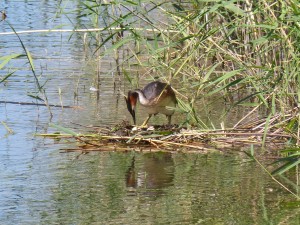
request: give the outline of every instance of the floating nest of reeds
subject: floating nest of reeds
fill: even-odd
[[[197,152],[220,151],[232,150],[241,151],[245,150],[245,148],[249,149],[249,146],[264,146],[268,150],[283,148],[289,140],[297,140],[297,136],[283,128],[284,126],[278,126],[279,115],[269,118],[267,126],[267,119],[259,119],[251,121],[245,124],[238,125],[230,129],[222,129],[206,130],[190,127],[189,128],[176,125],[151,126],[147,128],[138,128],[134,127],[125,121],[112,128],[106,127],[84,127],[90,129],[89,134],[78,134],[66,128],[56,125],[51,125],[60,131],[60,133],[46,134],[41,134],[41,136],[63,139],[64,138],[72,138],[76,140],[77,144],[76,148],[63,149],[64,152],[77,151],[89,152],[92,151],[156,151],[179,152]],[[292,115],[289,119],[285,114],[286,123],[292,120]]]

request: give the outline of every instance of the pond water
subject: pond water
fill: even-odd
[[[57,131],[49,126],[50,121],[83,133],[85,128],[79,125],[113,126],[131,118],[127,112],[122,93],[128,89],[128,85],[116,73],[114,61],[108,57],[102,59],[100,74],[100,94],[89,89],[94,86],[98,63],[83,44],[84,33],[71,34],[54,32],[23,34],[19,36],[32,55],[38,78],[45,87],[49,103],[54,105],[77,106],[73,108],[51,107],[52,117],[46,107],[40,106],[3,103],[3,101],[35,103],[37,101],[29,95],[35,95],[37,91],[33,76],[25,57],[12,60],[0,73],[1,77],[11,71],[18,70],[4,83],[0,84],[0,170],[0,224],[296,224],[300,223],[299,208],[286,206],[294,200],[290,194],[280,187],[256,164],[243,155],[232,153],[169,154],[165,153],[109,152],[95,152],[83,155],[77,152],[63,153],[61,149],[74,147],[76,144],[33,136],[37,133],[49,133]],[[64,29],[72,29],[69,20],[75,20],[79,23],[89,24],[84,18],[76,19],[76,15],[72,15],[55,17],[58,1],[15,1],[0,1],[0,10],[6,9],[7,20],[17,31],[35,29],[48,29],[64,24]],[[16,36],[0,34],[0,57],[23,52],[20,42]],[[64,11],[70,11],[78,6],[77,1],[63,1]],[[8,32],[12,31],[6,23],[0,22],[0,32]],[[152,123],[161,123],[167,121],[163,116],[152,119]],[[5,127],[9,127],[14,132],[9,134]],[[180,116],[173,120],[179,122]],[[140,121],[144,120],[139,113]]]

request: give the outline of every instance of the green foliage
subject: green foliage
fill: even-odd
[[[279,175],[284,173],[296,167],[300,162],[300,148],[296,147],[294,148],[288,148],[282,151],[283,153],[287,154],[287,156],[276,161],[275,163],[280,163],[283,164],[271,173],[274,175]]]
[[[11,29],[14,33],[18,39],[21,46],[24,52],[24,54],[13,54],[6,56],[1,56],[0,59],[1,64],[0,65],[0,70],[11,60],[18,57],[25,56],[27,59],[31,69],[35,83],[38,89],[38,93],[43,95],[43,97],[35,96],[28,94],[29,97],[32,97],[36,99],[36,100],[40,100],[44,102],[47,106],[50,114],[52,116],[51,110],[48,101],[45,90],[41,84],[40,83],[35,71],[34,62],[30,52],[25,46],[21,38],[14,28],[9,22],[5,21],[4,21]],[[11,76],[13,75],[15,71],[9,73],[2,78],[0,80],[0,84],[6,80]]]
[[[208,104],[218,98],[223,98],[229,103],[228,112],[236,106],[246,107],[257,111],[258,116],[266,119],[263,130],[262,143],[265,142],[268,133],[274,126],[273,117],[279,114],[276,128],[280,128],[296,137],[288,143],[299,145],[300,141],[299,119],[300,85],[300,41],[300,12],[297,1],[246,1],[192,0],[187,2],[177,1],[166,2],[154,1],[98,1],[88,0],[82,2],[81,16],[89,16],[92,22],[103,28],[99,38],[103,41],[97,42],[95,50],[102,57],[108,54],[115,54],[116,62],[125,79],[133,85],[138,83],[137,79],[152,79],[156,77],[171,83],[180,94],[178,101],[179,111],[186,116],[185,124],[192,124],[209,130],[207,123],[202,122],[204,113],[210,121],[210,111],[203,107],[196,107],[199,99]],[[294,152],[278,162],[283,163],[273,174],[281,174],[298,165],[300,161],[298,152]],[[137,78],[131,71],[146,71]],[[285,115],[292,114],[292,118],[287,121]],[[215,126],[211,121],[210,128],[214,130]],[[254,157],[253,145],[250,156]],[[121,53],[123,60],[118,60]],[[125,51],[130,54],[122,54]]]
[[[300,47],[299,43],[300,35],[298,23],[300,19],[296,1],[282,2],[284,1],[270,2],[262,0],[253,2],[221,1],[206,0],[185,2],[179,1],[166,2],[152,1],[96,1],[88,0],[81,3],[80,16],[87,16],[96,24],[104,29],[100,35],[102,40],[97,45],[96,49],[102,57],[113,52],[117,55],[126,50],[129,54],[118,63],[122,71],[126,71],[125,76],[132,84],[135,77],[130,77],[130,69],[152,71],[154,75],[140,74],[144,76],[158,77],[171,83],[181,94],[189,90],[188,101],[182,99],[181,109],[187,112],[186,106],[195,102],[200,98],[208,99],[222,97],[233,99],[229,96],[236,96],[237,91],[242,94],[232,102],[232,106],[239,105],[251,107],[259,106],[257,110],[263,107],[270,109],[272,116],[279,108],[283,113],[298,104],[299,92],[299,69]],[[197,121],[196,117],[200,112],[193,109],[187,113],[187,120]]]
[[[6,65],[13,59],[23,56],[24,55],[18,54],[13,54],[9,55],[0,57],[0,70]],[[15,73],[15,71],[11,72],[10,72],[2,78],[0,78],[0,84],[2,83]]]
[[[298,200],[300,199],[299,194],[298,196],[298,191],[295,192],[290,189],[282,183],[277,179],[276,179],[275,175],[281,174],[288,170],[292,168],[296,165],[294,160],[294,165],[292,165],[287,163],[273,172],[274,173],[270,173],[266,167],[261,163],[255,155],[254,147],[252,144],[250,148],[250,153],[246,151],[245,152],[246,156],[247,155],[261,167],[262,171],[264,171],[267,175],[271,177],[274,182],[275,182],[291,194]],[[298,189],[298,186],[294,185],[296,186],[296,189]],[[282,160],[278,160],[281,161],[283,161]],[[282,159],[284,160],[286,159]]]
[[[2,78],[0,80],[0,84],[6,80],[11,76],[13,75],[15,71],[11,72],[6,75]]]
[[[57,130],[73,136],[78,136],[79,134],[70,129],[66,128],[56,124],[50,123],[49,126],[57,129]]]
[[[0,63],[1,61],[0,66],[0,70],[11,60],[15,58],[17,58],[23,55],[19,54],[10,54],[12,55],[4,56],[0,57]]]

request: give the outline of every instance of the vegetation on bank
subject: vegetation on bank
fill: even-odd
[[[236,126],[243,122],[259,117],[266,119],[265,128],[267,132],[270,122],[275,115],[279,126],[283,127],[296,135],[295,141],[297,145],[299,141],[298,111],[299,87],[300,78],[298,71],[299,47],[300,11],[296,1],[216,1],[212,0],[194,1],[173,1],[169,2],[153,1],[91,1],[84,1],[78,11],[80,17],[89,18],[96,28],[104,28],[100,33],[90,32],[91,46],[100,63],[102,58],[107,54],[113,53],[116,61],[116,70],[135,86],[142,79],[150,79],[159,78],[173,84],[177,92],[181,113],[187,114],[185,124],[191,124],[200,128],[213,128],[218,126],[211,120],[211,125],[205,124],[199,116],[199,112],[204,113],[203,107],[197,107],[197,104],[207,104],[221,98],[226,103],[227,113],[234,107],[238,106],[248,108],[250,113],[241,119]],[[292,117],[285,117],[293,113]],[[206,112],[208,118],[210,112]]]

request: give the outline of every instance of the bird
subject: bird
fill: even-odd
[[[143,127],[147,125],[150,118],[154,115],[159,113],[167,115],[169,126],[171,123],[171,118],[174,113],[174,109],[177,104],[177,101],[175,93],[171,86],[169,84],[158,81],[153,81],[145,86],[143,89],[137,89],[128,91],[128,95],[125,99],[127,106],[127,108],[131,115],[133,119],[134,125],[136,125],[136,121],[135,110],[138,99],[144,110],[148,114],[147,118],[141,126]]]

